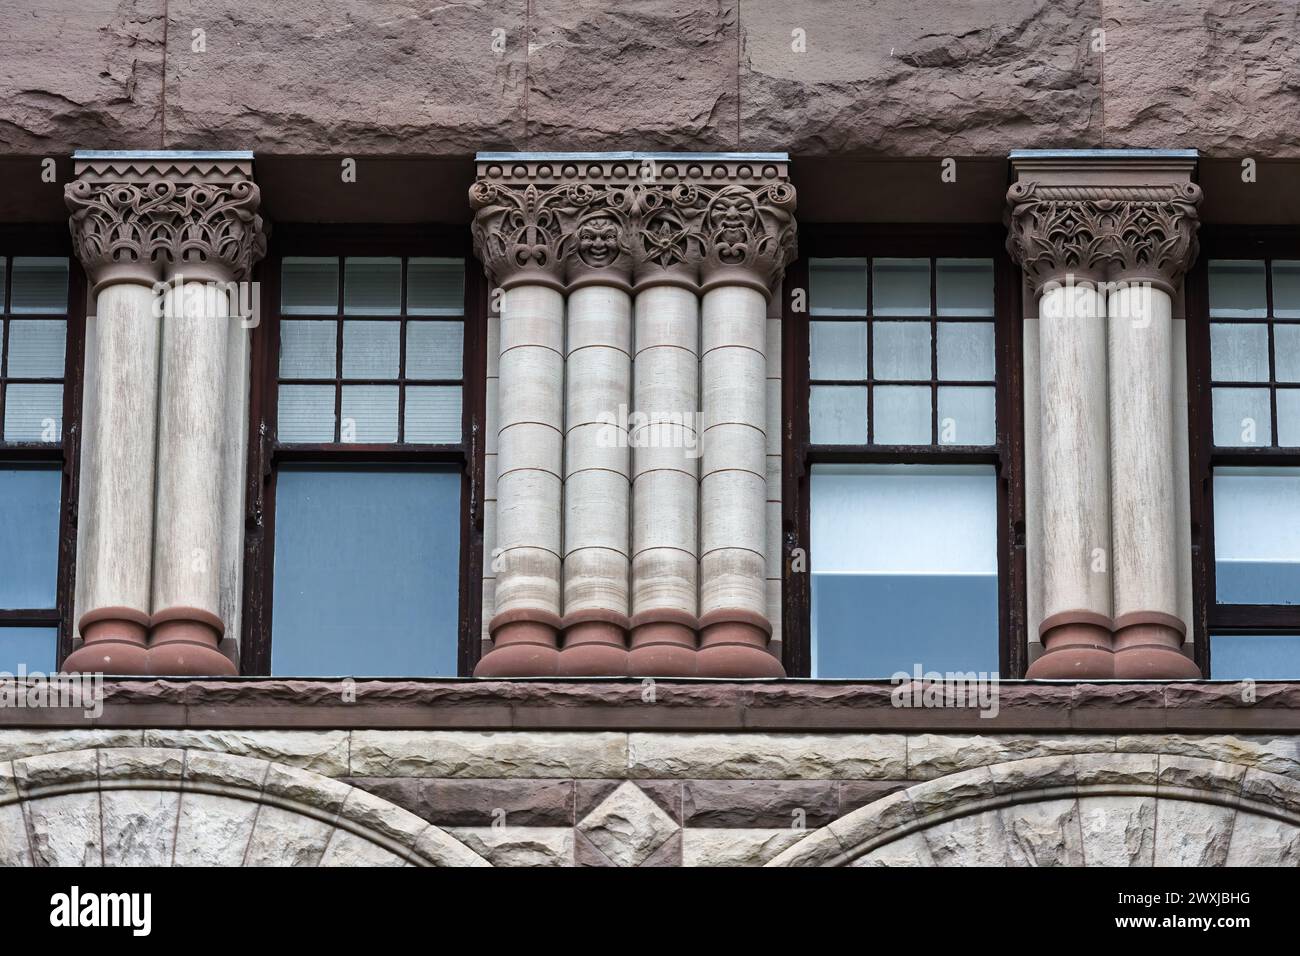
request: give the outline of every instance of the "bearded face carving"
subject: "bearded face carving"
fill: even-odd
[[[620,254],[619,233],[619,224],[614,218],[604,215],[597,215],[584,220],[579,227],[577,236],[578,254],[584,263],[595,268],[610,266]]]

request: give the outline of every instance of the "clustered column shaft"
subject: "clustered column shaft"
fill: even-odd
[[[608,675],[758,677],[784,673],[768,649],[771,629],[766,610],[766,327],[768,298],[794,248],[793,194],[781,163],[720,162],[709,169],[690,163],[664,165],[666,185],[630,178],[627,165],[554,164],[531,158],[511,165],[480,162],[480,178],[471,191],[476,249],[494,283],[506,290],[501,323],[497,575],[491,649],[475,671],[479,676]],[[554,291],[551,313],[567,313],[566,344],[546,346],[565,357],[565,366],[531,380],[518,359],[510,359],[514,289],[544,287]],[[563,394],[564,420],[529,459],[512,451],[510,431],[541,416]],[[563,450],[563,488],[549,477]],[[522,493],[523,472],[531,474],[538,493]],[[524,397],[544,380],[552,395]],[[551,530],[552,515],[563,514],[563,531]]]
[[[1038,625],[1044,653],[1029,668],[1029,677],[1089,679],[1179,679],[1199,676],[1199,669],[1182,650],[1188,627],[1179,604],[1178,508],[1173,371],[1172,296],[1196,253],[1198,187],[1189,181],[1190,165],[1116,162],[1107,174],[1117,181],[1100,185],[1080,168],[1063,168],[1057,159],[1021,162],[1020,179],[1011,189],[1008,248],[1024,269],[1038,301],[1039,349],[1039,486],[1041,490],[1041,615]]]
[[[265,247],[250,162],[160,156],[78,162],[78,178],[66,191],[77,253],[94,284],[94,386],[84,475],[88,517],[81,543],[80,631],[83,643],[64,661],[64,670],[118,674],[215,675],[235,673],[235,662],[219,649],[226,627],[221,612],[222,549],[230,523],[227,495],[230,455],[242,455],[243,443],[230,441],[230,417],[232,337],[231,283],[244,278]]]

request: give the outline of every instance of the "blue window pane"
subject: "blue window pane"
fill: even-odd
[[[61,471],[57,466],[25,466],[9,464],[0,467],[0,608],[15,609],[53,608],[56,602]]]
[[[1210,640],[1212,678],[1217,679],[1283,679],[1287,680],[1300,679],[1300,635],[1211,635]]]
[[[272,651],[272,674],[299,676],[452,676],[457,672],[460,476],[455,470],[306,466],[280,469],[277,479]]]
[[[0,673],[16,675],[21,667],[29,674],[36,672],[48,674],[56,671],[57,627],[0,627]]]
[[[1216,602],[1228,604],[1300,604],[1300,468],[1279,467],[1267,468],[1224,467],[1213,470]]]
[[[900,671],[976,671],[997,672],[999,635],[995,473],[990,466],[821,465],[813,467],[811,486],[813,676],[825,678],[887,678]]]

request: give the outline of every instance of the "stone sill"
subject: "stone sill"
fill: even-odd
[[[1214,732],[1239,733],[1300,732],[1300,682],[1260,682],[1254,685],[1254,702],[1244,702],[1242,682],[1131,683],[1002,681],[997,715],[985,718],[974,708],[912,708],[892,706],[894,686],[888,682],[656,680],[650,702],[650,682],[637,679],[435,680],[357,680],[354,702],[344,703],[340,681],[265,678],[144,680],[123,678],[105,680],[103,714],[97,718],[85,717],[81,709],[0,706],[0,728],[100,727],[137,728],[382,729],[764,732],[857,732],[890,731],[963,733]]]

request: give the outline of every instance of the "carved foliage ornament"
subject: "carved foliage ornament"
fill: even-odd
[[[706,276],[725,268],[744,269],[765,285],[772,284],[795,253],[795,189],[786,182],[746,185],[569,183],[543,187],[532,184],[516,187],[481,179],[470,188],[470,202],[476,213],[472,229],[477,254],[498,283],[528,275],[534,280],[556,284],[598,270],[639,277],[657,269]]]
[[[1013,184],[1008,194],[1008,250],[1038,288],[1071,272],[1085,278],[1146,279],[1173,288],[1196,257],[1198,220],[1197,207],[1203,194],[1196,184],[1131,187],[1079,187],[1047,186],[1032,181]]]
[[[262,218],[257,213],[260,203],[260,189],[248,179],[222,183],[178,182],[166,178],[149,181],[104,183],[80,179],[66,185],[65,202],[71,212],[70,227],[77,255],[93,278],[111,266],[140,266],[146,271],[159,264],[215,267],[236,281],[246,278],[253,264],[265,254],[266,242]]]

